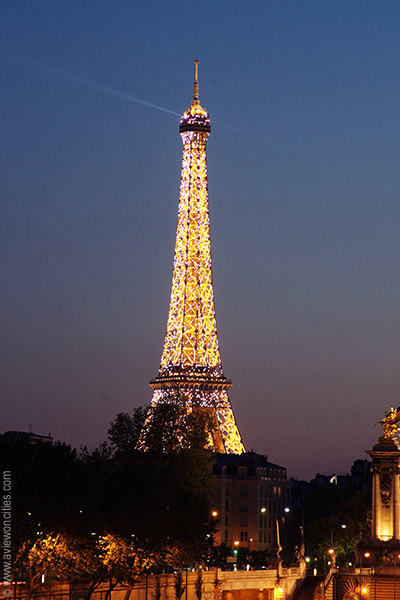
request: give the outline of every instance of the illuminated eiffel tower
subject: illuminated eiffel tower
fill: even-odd
[[[218,341],[214,305],[211,262],[206,154],[206,144],[210,131],[209,114],[198,102],[198,61],[194,61],[195,69],[193,100],[189,109],[182,114],[179,130],[183,143],[183,155],[172,287],[165,342],[158,376],[149,383],[154,391],[150,408],[154,408],[160,403],[176,402],[190,410],[200,408],[208,413],[210,423],[209,444],[215,452],[240,454],[245,451],[228,396],[228,389],[231,383],[223,374]],[[138,446],[144,448],[142,435]],[[149,422],[144,425],[145,432]]]

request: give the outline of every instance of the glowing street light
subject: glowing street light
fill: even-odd
[[[330,554],[331,560],[332,567],[336,567],[336,557],[334,548],[329,548],[328,551],[329,556]]]
[[[283,589],[279,583],[278,582],[275,586],[274,591],[274,599],[277,600],[283,598]]]

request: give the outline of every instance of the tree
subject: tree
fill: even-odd
[[[141,406],[134,409],[132,416],[127,413],[118,413],[115,420],[111,422],[108,432],[108,437],[114,451],[125,451],[136,447],[146,416],[148,408],[145,406]]]
[[[17,579],[18,571],[21,567],[21,559],[31,560],[30,550],[38,556],[40,545],[47,536],[65,539],[84,529],[84,515],[81,511],[86,497],[85,480],[85,467],[78,458],[75,450],[65,444],[58,443],[52,444],[46,443],[30,444],[24,440],[20,441],[12,441],[0,439],[0,464],[3,471],[8,470],[12,472],[13,504],[12,555],[14,559],[12,579]],[[20,562],[16,563],[16,556]]]
[[[207,439],[205,414],[200,411],[188,411],[182,407],[166,406],[154,415],[148,431],[154,445],[145,453],[131,445],[113,452],[105,441],[91,453],[86,447],[78,454],[65,444],[31,444],[0,440],[0,461],[4,471],[11,471],[13,475],[13,530],[11,554],[14,558],[12,581],[20,574],[28,581],[31,595],[44,574],[62,580],[80,582],[87,587],[87,600],[100,583],[108,582],[107,600],[116,584],[122,580],[133,586],[137,576],[151,565],[169,564],[174,567],[204,558],[215,526],[210,510],[211,452],[205,448]],[[178,427],[173,431],[175,416]]]
[[[198,570],[197,577],[195,583],[195,590],[196,596],[198,600],[201,600],[202,596],[203,588],[203,578],[202,571]]]
[[[153,564],[151,557],[143,551],[137,548],[133,543],[126,540],[119,536],[109,534],[99,538],[98,545],[100,552],[99,554],[104,571],[104,580],[108,582],[108,588],[105,597],[106,600],[110,600],[111,596],[111,591],[119,584],[124,582],[133,585],[137,582],[141,574]]]
[[[142,433],[142,441],[145,448],[152,451],[167,453],[176,452],[181,452],[185,450],[203,450],[208,446],[209,438],[209,432],[212,428],[209,415],[206,410],[196,406],[189,410],[183,403],[171,396],[170,402],[161,402],[154,406],[149,408],[147,415],[147,422],[146,429]]]
[[[160,576],[158,573],[155,578],[154,595],[154,600],[160,600],[161,596],[161,581]]]
[[[34,543],[30,545],[29,541],[22,543],[18,550],[15,560],[14,568],[19,568],[22,572],[27,583],[27,599],[30,600],[33,594],[43,581],[44,576],[51,580],[52,578],[61,579],[66,578],[73,564],[74,557],[72,553],[67,539],[60,534],[51,534],[38,537]]]
[[[368,503],[364,496],[359,492],[351,490],[345,490],[333,485],[326,488],[316,488],[309,492],[305,499],[305,534],[307,553],[314,556],[318,561],[321,569],[328,559],[328,549],[332,548],[335,552],[336,562],[339,566],[345,566],[349,561],[354,563],[356,547],[367,519]]]
[[[253,568],[257,569],[266,568],[273,559],[276,559],[276,553],[270,552],[272,551],[268,548],[261,550],[253,550],[251,553],[250,561]]]
[[[109,496],[107,503],[111,529],[120,535],[126,536],[134,534],[139,545],[160,553],[168,549],[176,556],[179,552],[182,561],[187,562],[201,558],[207,549],[207,542],[214,529],[210,510],[211,452],[205,448],[207,438],[204,415],[199,411],[189,412],[181,406],[166,404],[153,412],[146,435],[148,450],[144,452],[133,449],[118,452],[112,460],[112,476],[108,484]]]
[[[84,585],[86,589],[85,598],[89,600],[94,592],[101,584],[106,583],[108,587],[104,598],[110,600],[112,591],[118,584],[125,583],[130,591],[143,573],[155,563],[152,556],[138,547],[131,539],[126,539],[113,534],[91,536],[91,539],[76,541],[74,548],[75,562],[75,570],[72,579]]]
[[[181,571],[178,571],[178,572],[174,574],[174,586],[175,596],[176,600],[180,600],[180,599],[183,594],[185,590],[185,586],[183,583],[183,576]]]

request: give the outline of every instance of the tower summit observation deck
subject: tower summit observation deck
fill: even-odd
[[[199,104],[198,91],[198,61],[194,61],[195,69],[193,98],[190,108],[182,114],[179,129],[183,144],[183,154],[172,286],[166,335],[158,376],[149,383],[154,391],[150,407],[154,409],[158,404],[175,402],[189,410],[203,409],[209,416],[209,444],[215,452],[240,454],[245,451],[228,396],[228,389],[232,384],[223,374],[217,334],[212,279],[206,155],[206,143],[211,130],[208,112]]]

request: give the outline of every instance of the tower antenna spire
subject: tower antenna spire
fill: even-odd
[[[194,77],[193,101],[193,104],[196,105],[199,103],[198,88],[199,88],[198,81],[198,66],[199,62],[198,60],[194,60],[193,62],[195,66]]]

